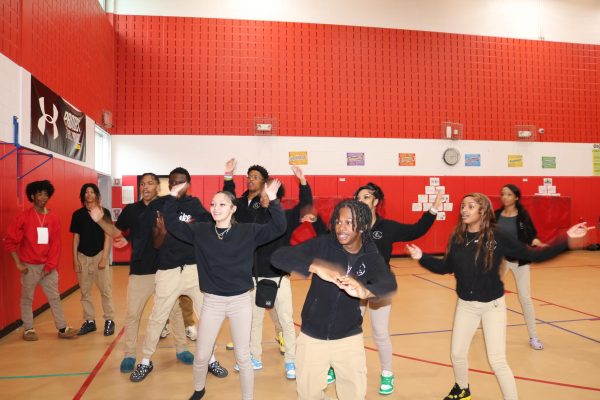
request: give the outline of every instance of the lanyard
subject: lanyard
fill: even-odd
[[[43,217],[44,218],[40,220],[40,218],[37,211],[35,209],[34,211],[40,225],[40,227],[44,227],[44,223],[47,215],[48,213],[46,212]]]

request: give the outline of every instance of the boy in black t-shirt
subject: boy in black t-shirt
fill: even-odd
[[[100,206],[100,192],[98,186],[93,183],[85,183],[80,191],[81,208],[75,211],[72,216],[70,230],[73,234],[73,261],[80,288],[84,322],[79,331],[78,335],[84,335],[91,332],[96,331],[95,314],[95,308],[91,297],[92,286],[94,282],[100,291],[105,322],[104,327],[104,335],[109,336],[113,334],[115,329],[114,316],[114,307],[112,297],[112,273],[109,267],[110,237],[104,232],[100,226],[93,221],[88,212],[91,207]],[[104,208],[104,218],[110,219],[110,212]]]

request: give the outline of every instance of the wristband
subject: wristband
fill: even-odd
[[[233,178],[233,173],[229,172],[225,172],[224,175],[224,179],[227,180],[232,180]]]
[[[438,211],[435,207],[432,206],[428,211],[432,214],[435,215],[437,215]]]

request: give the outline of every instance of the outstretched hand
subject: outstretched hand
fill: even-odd
[[[96,222],[100,221],[104,216],[104,212],[103,208],[98,205],[95,206],[88,209],[88,212],[93,221]]]
[[[570,227],[567,232],[568,238],[568,245],[570,249],[576,249],[583,248],[586,244],[586,237],[589,230],[595,228],[594,226],[588,227],[586,222],[582,222],[577,224]]]
[[[264,187],[264,190],[268,197],[271,202],[277,198],[277,192],[281,186],[281,181],[277,179],[273,179],[266,183]]]
[[[442,202],[443,198],[443,194],[442,193],[438,191],[433,205],[431,207],[437,211],[441,211]]]
[[[414,260],[419,260],[422,258],[423,254],[421,249],[417,246],[413,244],[407,244],[406,247],[410,254],[411,258],[416,259]]]
[[[294,166],[291,166],[292,171],[294,174],[299,180],[302,185],[305,185],[306,183],[306,179],[304,176],[302,168],[296,165],[292,165]]]

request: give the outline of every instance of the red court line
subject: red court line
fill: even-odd
[[[124,327],[123,327],[109,346],[102,357],[89,375],[73,398],[73,400],[77,400],[81,399],[83,395],[86,391],[99,371],[102,367],[110,355],[119,340],[124,333]]]
[[[596,391],[600,392],[600,388],[589,387],[585,386],[571,384],[532,378],[517,376],[515,376],[515,379],[528,381],[545,384],[572,388],[592,391]],[[415,357],[407,356],[396,353],[391,353],[397,357],[429,364],[447,367],[451,368],[453,366],[450,364],[428,360]],[[469,371],[489,375],[494,375],[494,373],[490,371],[486,371],[482,370],[469,368]],[[373,351],[377,351],[377,349],[369,346],[365,346],[365,350],[366,349]]]

